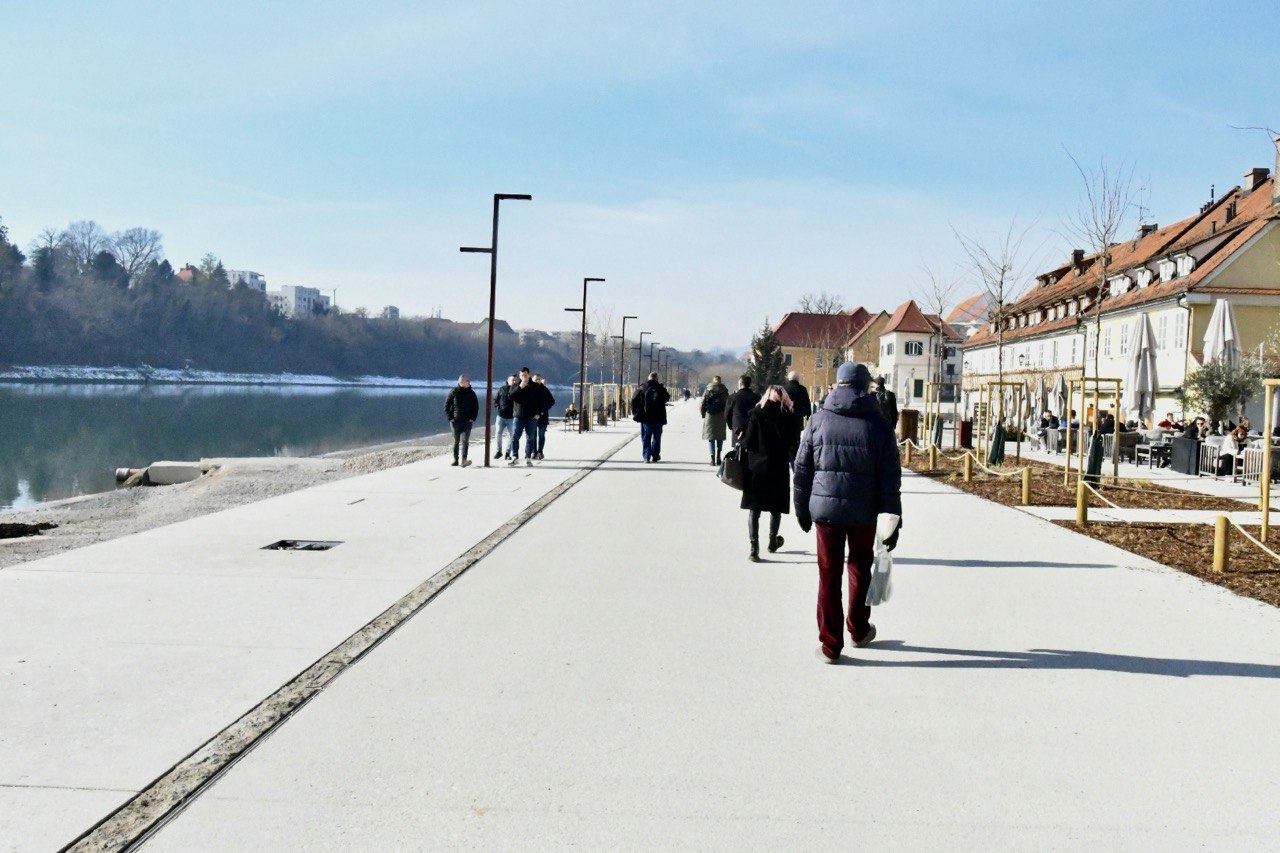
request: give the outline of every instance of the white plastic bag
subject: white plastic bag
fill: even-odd
[[[866,601],[867,606],[876,606],[888,601],[892,593],[891,579],[892,555],[885,545],[885,540],[892,536],[901,519],[898,515],[881,513],[878,517],[875,541],[873,548],[874,556],[871,581],[867,592]]]

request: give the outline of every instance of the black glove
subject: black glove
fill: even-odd
[[[886,549],[891,552],[895,549],[898,543],[900,528],[895,528],[894,532],[884,541]]]
[[[812,527],[812,519],[808,517],[801,517],[797,519],[799,525],[803,532],[807,533],[811,531]]]

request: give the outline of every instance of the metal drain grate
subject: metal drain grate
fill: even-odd
[[[318,551],[326,551],[343,543],[339,541],[299,540],[290,540],[286,539],[275,542],[263,547],[262,550]]]

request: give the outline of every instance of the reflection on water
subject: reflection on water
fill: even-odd
[[[155,461],[237,456],[302,456],[440,433],[448,430],[442,407],[447,390],[412,388],[349,388],[225,386],[140,386],[85,384],[0,384],[0,509],[18,508],[42,501],[113,489],[115,467],[141,467]]]

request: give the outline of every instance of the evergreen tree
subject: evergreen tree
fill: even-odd
[[[767,318],[762,328],[753,338],[751,348],[751,359],[748,372],[752,377],[755,389],[759,393],[771,385],[781,385],[785,380],[786,368],[784,354]]]

